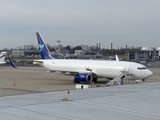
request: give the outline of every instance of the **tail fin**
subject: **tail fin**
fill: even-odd
[[[36,34],[38,42],[41,55],[42,59],[56,59],[56,57],[52,56],[49,50],[48,49],[48,48],[45,43],[42,39],[39,33],[37,31]]]
[[[119,61],[119,59],[117,55],[115,55],[116,57],[116,61]]]
[[[1,52],[0,57],[0,62],[4,62],[6,56],[6,52]]]

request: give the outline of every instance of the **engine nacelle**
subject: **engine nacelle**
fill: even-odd
[[[80,81],[85,82],[90,81],[90,74],[88,73],[78,73],[75,77],[76,81]]]

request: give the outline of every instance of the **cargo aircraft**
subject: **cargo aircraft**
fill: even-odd
[[[107,84],[110,85],[112,85],[116,83],[116,84],[120,83],[121,80],[127,76],[128,76],[136,80],[140,80],[140,79],[144,81],[146,79],[152,76],[153,74],[152,72],[143,65],[138,63],[132,62],[122,61],[116,60],[118,61],[97,60],[91,60],[69,59],[58,59],[53,56],[48,49],[45,43],[39,33],[37,32],[36,34],[42,59],[37,60],[33,61],[35,62],[46,69],[51,72],[56,72],[62,74],[74,76],[74,83],[85,82],[89,82],[92,80],[96,82],[98,78],[106,78],[110,80],[111,81]],[[14,64],[11,66],[15,67]],[[116,55],[116,59],[118,59],[117,57]]]

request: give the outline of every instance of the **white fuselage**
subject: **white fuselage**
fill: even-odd
[[[85,69],[87,68],[91,69],[94,74],[96,74],[96,77],[99,78],[114,78],[123,71],[129,72],[127,73],[132,77],[136,79],[145,79],[153,75],[153,73],[143,65],[136,63],[132,62],[120,61],[114,61],[96,60],[79,60],[57,59],[53,59],[51,60],[38,60],[43,62],[39,64],[44,67],[48,70],[52,72],[59,72],[65,74],[69,74],[74,75],[78,73],[88,73],[90,72]]]
[[[0,62],[0,65],[6,64],[6,62]]]

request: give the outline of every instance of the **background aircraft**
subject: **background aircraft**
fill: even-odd
[[[6,53],[6,52],[1,52],[0,57],[0,65],[7,63],[5,62],[3,61],[5,61]]]

